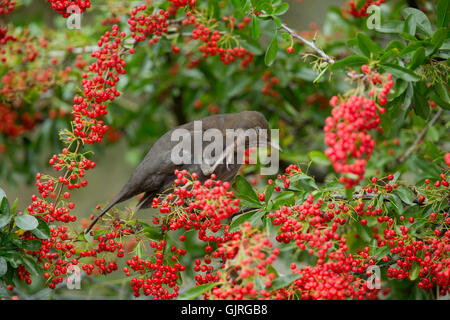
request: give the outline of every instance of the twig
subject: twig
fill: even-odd
[[[293,37],[300,41],[312,49],[321,56],[324,60],[330,64],[334,64],[335,60],[331,57],[327,55],[324,51],[317,47],[315,43],[315,38],[313,41],[309,41],[301,36],[296,32],[288,27],[286,24],[281,24],[281,28],[287,32]]]
[[[419,144],[423,138],[427,133],[430,127],[440,118],[443,113],[443,109],[440,109],[435,115],[430,122],[428,122],[424,128],[417,137],[413,144],[412,144],[404,154],[404,155],[400,157],[397,161],[395,165],[397,165],[403,163],[408,158],[409,158]]]
[[[55,208],[56,208],[60,198],[62,192],[64,187],[64,184],[61,182],[60,184],[58,193],[56,199],[54,203]],[[75,152],[74,150],[74,154],[78,155],[79,149],[81,145],[80,141],[77,141],[77,146]],[[67,179],[71,170],[67,170],[65,175],[64,178],[65,179]]]

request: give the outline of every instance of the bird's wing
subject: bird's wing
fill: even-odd
[[[245,136],[239,135],[236,140],[232,143],[226,146],[226,147],[220,155],[219,157],[206,157],[206,159],[204,154],[203,157],[203,161],[201,165],[201,169],[204,175],[207,176],[211,174],[216,170],[217,166],[224,163],[228,166],[233,160],[234,154],[237,148],[237,146],[245,142]],[[234,159],[234,161],[238,161],[238,159]]]

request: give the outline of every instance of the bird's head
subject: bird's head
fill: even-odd
[[[249,130],[249,129],[257,135],[256,144],[251,141],[246,141],[246,147],[250,148],[253,147],[263,147],[269,145],[278,150],[282,151],[281,147],[275,142],[271,140],[271,132],[269,124],[265,117],[262,113],[255,111],[244,111],[237,114],[234,123],[234,128],[237,129]]]

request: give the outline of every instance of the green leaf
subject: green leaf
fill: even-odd
[[[302,274],[291,274],[283,276],[282,276],[275,278],[272,282],[272,284],[269,289],[272,291],[287,287],[288,286],[296,280],[302,277]]]
[[[21,215],[16,215],[15,219],[14,219],[17,226],[22,229],[25,230],[31,230],[35,229],[38,225],[39,224],[36,218],[28,214],[19,214]]]
[[[402,202],[398,196],[392,193],[391,192],[388,196],[388,198],[390,201],[390,202],[396,210],[399,215],[403,214],[404,210],[404,207]]]
[[[12,216],[8,201],[6,197],[3,197],[1,201],[0,208],[0,228],[2,228],[8,224],[11,220]]]
[[[371,57],[371,55],[377,54],[382,52],[383,51],[381,47],[370,39],[368,36],[363,33],[358,33],[357,37],[358,45],[358,46],[363,54],[368,57]]]
[[[272,14],[276,16],[278,16],[282,15],[288,11],[290,6],[289,7],[289,3],[285,2],[283,3],[277,7],[275,9]]]
[[[19,198],[16,198],[11,207],[11,213],[14,213],[15,212],[18,205],[19,200],[17,199]]]
[[[255,15],[252,15],[252,34],[253,38],[257,40],[260,36],[261,34],[261,30],[259,20]]]
[[[17,268],[19,265],[23,263],[22,257],[19,253],[14,251],[15,252],[6,252],[8,253],[4,254],[4,258],[10,263],[13,268]]]
[[[239,231],[241,225],[246,222],[250,222],[251,225],[253,225],[264,216],[265,212],[264,210],[255,210],[243,214],[238,217],[231,222],[230,227],[230,232],[234,232]]]
[[[323,76],[328,70],[330,66],[329,63],[319,74],[314,80],[313,83],[315,84],[319,82],[322,78]]]
[[[406,81],[416,81],[420,80],[420,77],[412,71],[408,69],[395,64],[381,64],[381,65],[384,69],[386,73],[390,73],[397,77]]]
[[[295,193],[291,191],[283,191],[272,200],[273,202],[273,208],[277,209],[284,205],[288,206],[294,204],[295,202]]]
[[[331,70],[335,70],[346,67],[360,66],[364,64],[366,64],[370,61],[365,57],[359,56],[350,56],[343,59],[339,60],[332,65],[331,66]]]
[[[399,188],[395,189],[395,194],[397,194],[403,202],[409,205],[414,205],[414,201],[415,197],[414,193],[408,188],[404,187],[397,187]]]
[[[32,259],[26,256],[23,256],[22,261],[28,271],[33,275],[38,275],[39,273],[39,269],[40,269],[36,262]]]
[[[406,46],[403,43],[397,40],[393,40],[386,46],[385,51],[387,51],[393,49],[398,49],[396,50],[400,51]]]
[[[200,296],[215,287],[220,285],[220,283],[209,283],[207,284],[200,285],[192,288],[179,295],[176,300],[192,300]]]
[[[136,246],[134,250],[136,254],[139,258],[142,258],[144,254],[143,253],[142,241],[140,241]]]
[[[411,14],[406,18],[404,26],[403,31],[409,34],[414,36],[416,32],[416,28],[417,24],[415,18],[415,16]],[[413,41],[416,39],[414,38],[412,39],[414,39]]]
[[[450,104],[447,102],[443,100],[436,94],[432,94],[431,99],[431,100],[435,102],[442,108],[446,110],[450,110]]]
[[[235,180],[235,187],[239,193],[239,197],[244,199],[256,205],[261,206],[260,200],[259,199],[256,193],[252,187],[248,182],[243,176],[237,176]]]
[[[446,0],[441,0],[438,2],[437,11],[437,27],[447,27],[449,23],[450,11],[450,1]]]
[[[432,53],[433,54],[442,46],[444,42],[448,37],[447,38],[448,32],[448,28],[438,28],[434,33],[431,40],[432,45],[433,43],[434,49]]]
[[[34,229],[30,231],[33,234],[40,239],[49,239],[51,235],[51,231],[50,228],[46,222],[42,219],[37,219],[38,221],[38,226]]]
[[[142,233],[148,238],[154,240],[161,240],[163,237],[162,232],[160,227],[152,226],[148,226],[143,229],[142,228]]]
[[[420,271],[420,267],[417,263],[413,263],[413,265],[410,271],[409,276],[410,280],[412,281],[416,280],[419,275]]]
[[[419,116],[424,119],[428,119],[429,116],[431,111],[427,100],[416,88],[414,91],[414,112]]]
[[[0,256],[0,277],[1,277],[7,273],[8,269],[7,263],[5,259],[4,258]]]
[[[377,32],[384,33],[393,33],[397,34],[401,32],[402,32],[404,23],[403,21],[395,20],[391,20],[381,24],[380,28],[377,28]]]
[[[430,22],[427,16],[421,11],[417,9],[413,8],[406,8],[402,11],[406,17],[410,15],[413,15],[416,21],[417,25],[418,28],[427,35],[430,36],[432,35],[432,27]]]
[[[321,151],[320,151],[315,150],[308,153],[308,157],[310,158],[312,162],[322,165],[327,166],[325,165],[330,165],[330,161],[328,157]]]
[[[363,226],[359,221],[355,221],[354,224],[353,224],[356,230],[357,234],[359,234],[360,238],[364,241],[368,243],[370,243],[372,239],[371,233],[368,228],[367,226]]]
[[[0,188],[0,203],[2,202],[3,198],[6,198],[6,194],[2,188]]]
[[[267,66],[271,66],[275,60],[277,55],[278,50],[278,46],[277,31],[275,31],[274,35],[270,44],[268,48],[267,49],[265,56],[265,63]]]
[[[437,103],[441,108],[448,110],[450,110],[450,100],[449,98],[447,86],[443,83],[438,83],[440,84],[435,85],[435,93],[431,97],[431,99]]]
[[[265,202],[267,203],[270,201],[270,197],[271,198],[274,191],[275,186],[275,182],[272,182],[271,184],[267,186],[265,193]]]
[[[41,242],[38,240],[23,240],[21,244],[21,247],[26,250],[31,251],[36,251],[40,250],[41,246]]]
[[[415,52],[413,57],[408,67],[413,70],[415,69],[424,63],[425,59],[425,50],[423,47],[419,47]]]

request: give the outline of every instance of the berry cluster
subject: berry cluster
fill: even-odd
[[[324,127],[325,137],[325,142],[329,147],[325,152],[331,161],[336,172],[346,174],[339,179],[348,189],[364,178],[365,168],[368,160],[376,143],[368,133],[370,130],[378,128],[380,121],[377,111],[377,107],[374,101],[364,97],[352,96],[345,101],[341,101],[336,107],[337,102],[337,98],[333,97],[330,101],[330,105],[335,106],[332,112],[332,116],[326,119],[326,126]]]
[[[195,28],[192,32],[193,39],[198,39],[205,43],[199,47],[199,51],[203,53],[203,57],[214,56],[218,55],[223,63],[228,64],[233,62],[238,59],[242,59],[241,65],[245,67],[253,61],[254,55],[248,51],[244,48],[240,47],[229,47],[227,48],[220,45],[222,37],[220,31],[216,30],[212,31],[207,27],[203,24],[197,23],[196,24],[194,19],[186,19],[189,23],[194,24]]]
[[[91,4],[90,0],[47,0],[51,5],[54,10],[60,14],[65,18],[69,17],[72,13],[81,13],[85,12],[86,9],[90,8]]]
[[[37,112],[33,114],[26,112],[23,113],[19,116],[18,112],[9,105],[4,104],[0,102],[0,134],[4,133],[9,136],[14,138],[22,134],[27,130],[32,130],[37,122],[41,120],[42,116],[41,113]]]
[[[217,255],[228,257],[228,262],[222,265],[222,270],[218,271],[214,281],[222,284],[214,288],[203,296],[206,299],[219,300],[230,300],[265,299],[280,298],[271,290],[272,282],[276,276],[275,273],[271,272],[269,267],[273,264],[280,252],[278,248],[274,248],[269,238],[265,237],[263,233],[252,231],[252,225],[247,221],[243,226],[243,230],[233,236],[232,240],[220,246],[216,252],[221,252]],[[256,280],[260,282],[263,287],[257,287]]]
[[[377,73],[371,76],[371,71],[365,64],[361,69],[370,79],[372,86],[368,93],[369,97],[353,95],[339,102],[339,98],[335,96],[330,99],[330,104],[333,108],[331,116],[326,119],[326,124],[324,128],[325,136],[325,142],[329,147],[325,152],[331,161],[336,172],[344,174],[340,179],[341,183],[345,184],[347,189],[359,183],[364,177],[366,165],[377,142],[369,134],[370,130],[378,129],[381,121],[378,115],[385,112],[384,108],[377,105],[375,97],[378,91],[378,104],[383,105],[387,103],[386,95],[391,89],[394,83],[390,74],[386,76],[386,82],[382,82],[382,77]]]
[[[385,0],[365,0],[364,4],[359,8],[358,7],[354,1],[350,1],[350,6],[349,10],[348,10],[351,15],[356,18],[364,17],[368,16],[367,9],[372,5],[374,5],[378,6],[387,1]]]
[[[264,85],[262,91],[261,91],[264,95],[268,95],[277,98],[279,97],[279,93],[275,90],[273,88],[274,86],[278,86],[279,84],[279,78],[275,76],[271,77],[271,73],[267,70],[263,75],[262,80],[264,81]]]
[[[7,0],[0,0],[0,16],[4,15],[8,15],[10,13],[15,9],[15,5],[16,5],[15,1]]]
[[[149,246],[155,250],[155,262],[148,260],[144,260],[135,255],[130,259],[126,261],[127,265],[123,270],[130,277],[130,269],[140,274],[139,279],[135,278],[131,279],[130,284],[134,293],[134,296],[139,297],[141,289],[145,296],[152,295],[154,300],[168,300],[177,297],[179,288],[177,281],[179,278],[179,273],[185,270],[185,266],[178,262],[179,256],[186,254],[186,250],[171,245],[170,252],[172,255],[170,260],[174,262],[173,266],[164,263],[166,256],[164,253],[164,249],[168,243],[164,240],[158,242],[152,240]],[[167,287],[173,290],[171,292],[165,287]]]

